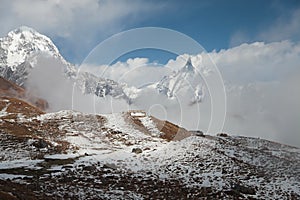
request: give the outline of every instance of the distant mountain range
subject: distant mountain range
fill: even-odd
[[[88,72],[81,72],[72,64],[66,61],[60,54],[57,48],[49,38],[28,27],[21,27],[8,33],[7,37],[0,38],[0,76],[1,76],[23,87],[30,72],[36,65],[37,56],[49,56],[58,60],[64,67],[63,71],[64,71],[66,79],[73,81],[80,90],[85,94],[94,94],[100,97],[108,96],[109,95],[115,98],[124,99],[131,104],[143,89],[137,89],[133,87],[129,87],[125,84],[116,82],[116,81],[96,76]],[[191,102],[194,103],[201,102],[204,97],[204,87],[200,79],[200,75],[192,64],[189,58],[180,71],[175,71],[172,75],[165,77],[160,81],[148,87],[155,88],[157,92],[164,95],[169,98],[174,98],[175,95],[189,90],[192,95],[191,98]]]

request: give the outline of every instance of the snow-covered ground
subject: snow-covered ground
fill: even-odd
[[[151,197],[151,190],[157,190],[157,198],[168,197],[171,193],[163,195],[163,191],[178,192],[177,197],[186,198],[199,198],[203,195],[212,195],[216,198],[233,198],[235,194],[240,198],[264,198],[287,199],[300,196],[300,168],[300,149],[256,138],[229,136],[225,137],[199,136],[191,136],[178,141],[167,141],[159,136],[165,134],[159,130],[153,120],[143,112],[138,111],[101,115],[94,115],[71,111],[62,111],[55,113],[48,113],[34,117],[18,114],[14,120],[10,122],[5,121],[6,115],[0,115],[0,125],[4,128],[9,123],[14,123],[32,130],[32,137],[24,138],[19,141],[3,132],[1,136],[3,145],[0,149],[0,180],[11,181],[17,183],[42,181],[40,190],[46,194],[50,191],[57,197],[66,196],[79,198],[79,195],[95,197],[117,198],[124,195],[128,198],[132,197],[139,199]],[[74,180],[65,185],[54,180],[64,181],[62,180]],[[62,144],[66,145],[64,150],[58,150]],[[40,173],[38,177],[31,174]],[[157,183],[161,187],[156,189]],[[65,193],[71,189],[72,193]],[[6,110],[1,108],[3,114]],[[173,185],[171,189],[167,184]]]

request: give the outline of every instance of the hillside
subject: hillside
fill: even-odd
[[[44,113],[39,109],[17,98],[1,97],[0,102],[0,199],[121,199],[257,199],[300,199],[300,168],[300,149],[256,138],[241,137],[224,134],[217,136],[202,135],[198,136],[169,122],[159,120],[148,115],[142,111],[130,111],[123,113],[100,115],[86,114],[73,111],[62,111],[55,113]]]

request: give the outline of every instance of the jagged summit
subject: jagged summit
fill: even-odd
[[[186,96],[187,94],[191,95],[192,93],[191,99],[191,103],[201,102],[203,100],[204,96],[204,85],[203,87],[201,76],[193,65],[190,56],[187,60],[186,64],[178,71],[169,76],[165,76],[156,86],[156,87],[160,93],[164,94],[171,98],[173,98],[179,95],[181,95]]]
[[[23,25],[9,32],[8,35],[14,33],[29,32],[33,33],[34,34],[39,34],[36,30],[30,27]]]
[[[11,67],[14,71],[17,66],[24,62],[31,56],[39,52],[43,52],[60,59],[66,62],[63,58],[59,53],[58,49],[48,37],[39,33],[33,29],[25,26],[21,26],[21,27],[9,32],[6,37],[0,38],[0,53],[1,51],[0,60],[0,66],[6,66]]]
[[[51,39],[31,28],[26,26],[22,26],[9,32],[6,37],[0,38],[0,76],[1,76],[15,83],[20,86],[24,86],[31,69],[37,66],[36,59],[40,54],[49,56],[59,60],[64,67],[65,77],[77,83],[76,84],[84,94],[94,94],[101,97],[108,95],[115,97],[128,99],[123,90],[125,86],[108,79],[101,78],[89,73],[80,73],[75,66],[65,60]]]
[[[0,38],[0,67],[8,67],[15,71],[18,67],[26,62],[33,64],[34,57],[38,54],[41,53],[58,59],[69,68],[73,65],[65,60],[63,56],[60,54],[59,50],[50,38],[40,33],[34,29],[30,27],[24,26],[15,29],[9,32],[6,37]]]
[[[26,80],[32,68],[36,67],[36,61],[38,56],[48,56],[57,59],[62,62],[65,67],[64,72],[70,77],[77,73],[74,66],[67,62],[60,54],[58,49],[51,40],[51,39],[46,36],[41,34],[35,30],[31,28],[24,26],[20,27],[11,31],[4,37],[0,39],[0,76],[1,76],[15,83],[20,86],[24,86]]]
[[[192,57],[188,57],[188,58],[185,65],[182,69],[182,70],[189,71],[195,71],[195,68],[192,63],[191,58]]]

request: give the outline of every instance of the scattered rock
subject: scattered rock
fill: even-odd
[[[96,167],[92,165],[90,166],[85,166],[84,165],[83,170],[90,171],[95,171],[96,169]]]
[[[33,146],[39,149],[42,149],[48,147],[48,143],[45,141],[41,139],[38,140],[33,143]]]
[[[217,136],[222,137],[228,137],[228,134],[224,133],[218,133]]]
[[[141,148],[133,148],[132,151],[134,153],[139,154],[143,152]]]
[[[203,132],[204,131],[198,130],[194,131],[190,131],[194,136],[198,136],[203,137],[205,136]]]
[[[117,170],[118,167],[116,167],[118,166],[113,163],[107,163],[103,165],[103,168],[107,168]]]
[[[240,193],[246,194],[255,195],[256,193],[255,189],[241,185],[237,184],[235,185],[234,185],[232,189]]]

